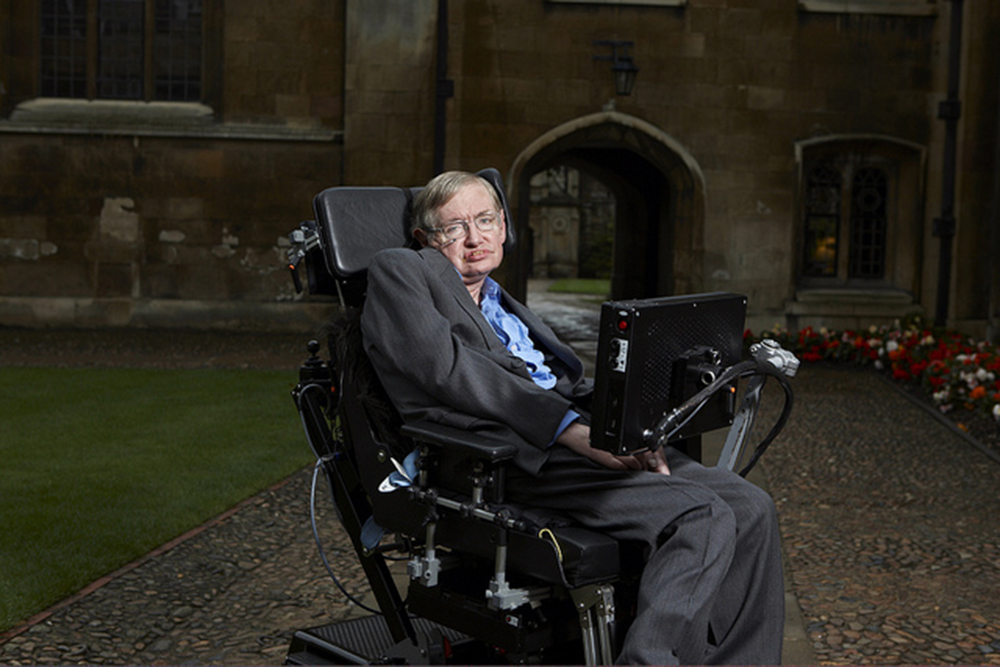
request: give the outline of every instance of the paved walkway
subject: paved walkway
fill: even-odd
[[[797,406],[785,431],[764,458],[761,481],[776,499],[781,519],[790,589],[786,664],[1000,664],[1000,466],[875,374],[808,367],[794,381]],[[136,563],[105,578],[0,639],[0,664],[281,664],[292,631],[362,614],[331,584],[313,543],[308,511],[311,471],[306,469]],[[321,482],[319,521],[329,560],[348,589],[371,601]]]
[[[769,488],[777,503],[792,582],[819,663],[910,664],[1000,664],[1000,463],[969,444],[961,434],[912,402],[881,377],[859,371],[808,369],[796,381],[796,409],[786,434],[765,456]]]

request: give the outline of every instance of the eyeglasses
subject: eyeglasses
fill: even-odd
[[[441,227],[427,229],[428,234],[437,234],[441,242],[441,248],[446,247],[466,237],[469,231],[469,220],[453,220]],[[487,233],[495,231],[499,226],[499,213],[495,211],[487,211],[476,217],[472,221],[479,232]]]

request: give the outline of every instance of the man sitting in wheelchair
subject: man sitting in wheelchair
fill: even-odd
[[[779,533],[774,505],[766,493],[729,470],[706,467],[668,446],[636,455],[619,456],[591,446],[587,412],[593,383],[584,377],[582,362],[536,315],[505,292],[488,275],[502,263],[508,223],[496,190],[487,180],[467,172],[447,172],[433,179],[414,199],[412,232],[422,249],[397,248],[378,252],[369,266],[367,295],[361,323],[365,349],[384,388],[404,420],[427,420],[492,435],[516,446],[517,452],[505,483],[508,501],[566,514],[579,524],[622,541],[641,544],[645,562],[640,582],[636,616],[625,638],[618,661],[637,664],[779,664],[784,620],[784,598]]]

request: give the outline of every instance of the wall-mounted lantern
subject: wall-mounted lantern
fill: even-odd
[[[632,92],[639,69],[634,63],[628,49],[634,45],[633,41],[611,40],[595,40],[593,46],[611,46],[613,55],[595,55],[594,60],[612,62],[612,71],[615,82],[616,94],[620,96],[629,96]]]

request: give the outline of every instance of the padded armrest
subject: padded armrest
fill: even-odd
[[[489,436],[473,433],[456,428],[428,421],[419,421],[405,424],[401,429],[403,434],[419,442],[433,445],[456,451],[462,451],[473,453],[478,457],[487,460],[491,463],[497,463],[512,460],[517,451],[514,445]]]

